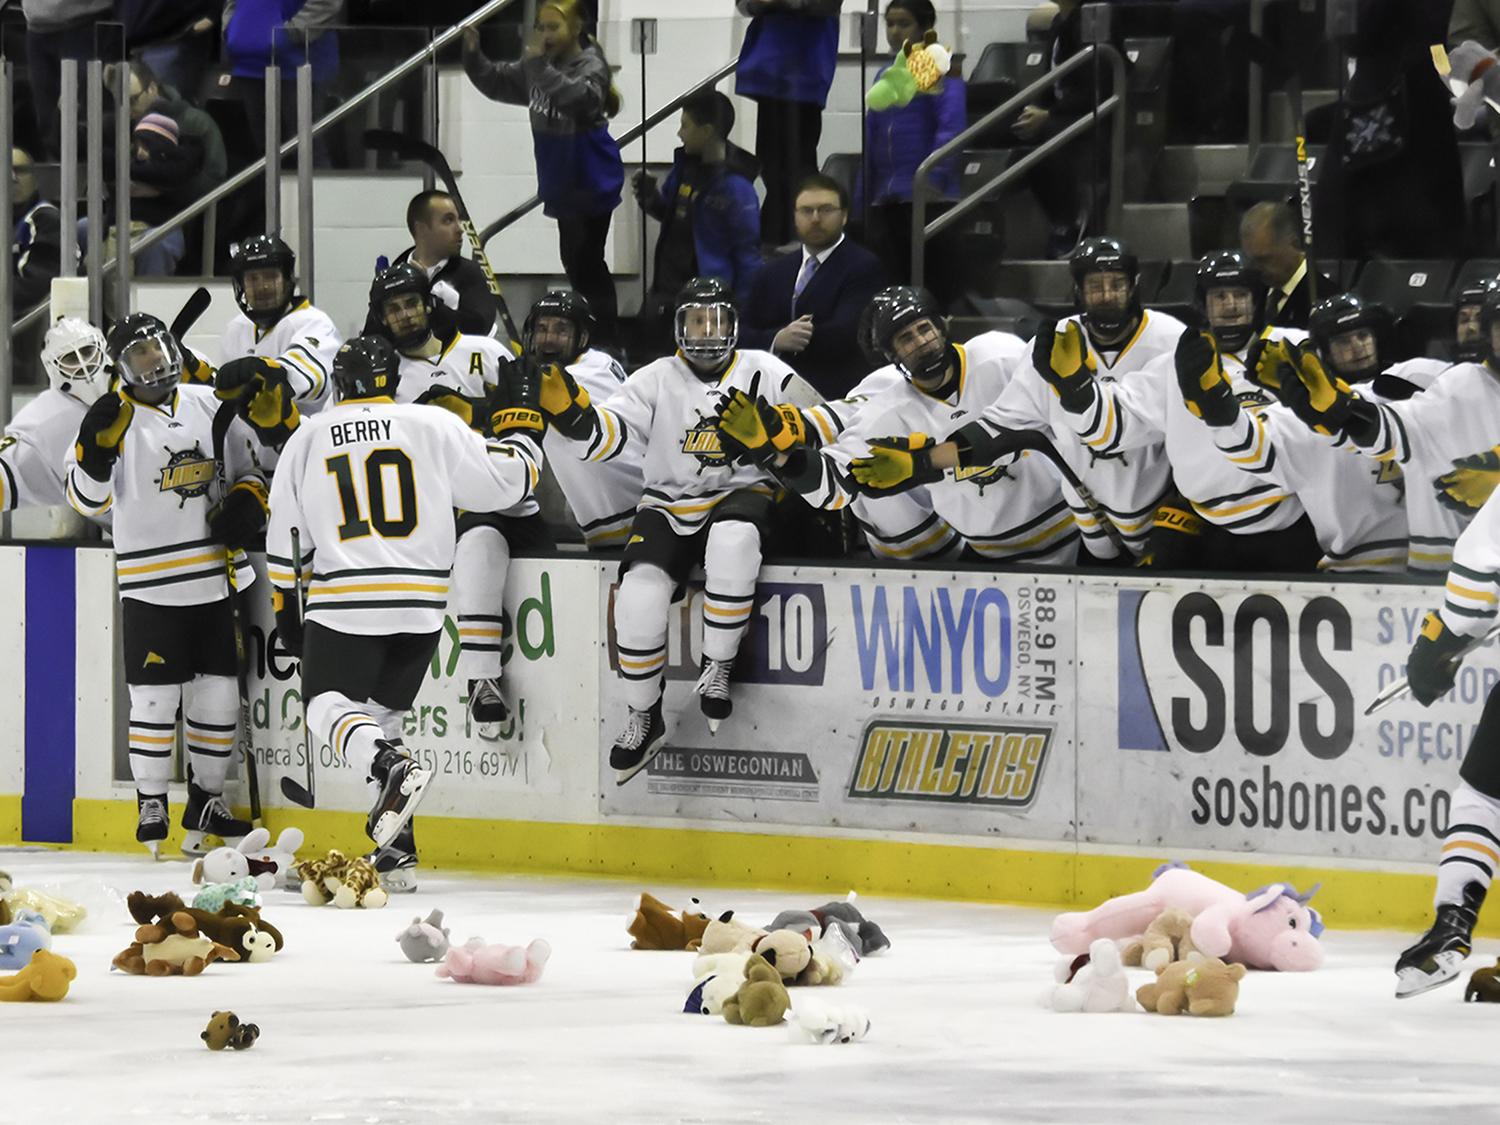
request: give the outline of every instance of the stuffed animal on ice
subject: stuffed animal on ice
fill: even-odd
[[[762,1027],[781,1023],[790,1007],[790,997],[782,980],[782,974],[774,964],[758,953],[753,953],[745,964],[745,979],[734,994],[724,1001],[722,1013],[725,1020],[732,1024]]]
[[[1484,1002],[1495,1003],[1500,1002],[1500,960],[1495,966],[1483,967],[1474,971],[1465,987],[1464,998],[1465,1002]]]
[[[635,913],[627,927],[627,931],[633,939],[631,948],[641,950],[698,950],[703,933],[709,924],[709,916],[697,908],[699,904],[696,898],[690,900],[694,909],[678,912],[646,892],[641,892]]]
[[[395,937],[406,959],[415,963],[435,962],[441,960],[450,949],[449,930],[442,926],[443,914],[441,910],[432,910],[425,921],[415,916],[410,925]]]
[[[254,878],[260,890],[268,891],[279,885],[292,889],[298,888],[300,882],[295,872],[296,859],[295,853],[304,843],[304,832],[294,827],[285,828],[272,846],[269,831],[263,827],[254,829],[234,847],[221,847],[215,849],[194,863],[192,880],[195,885],[236,882],[248,876]]]
[[[1126,942],[1121,949],[1121,960],[1124,965],[1149,969],[1154,972],[1174,961],[1187,960],[1195,951],[1190,935],[1193,918],[1187,911],[1177,908],[1169,908],[1157,916],[1146,929],[1140,938]]]
[[[205,1029],[199,1036],[210,1050],[219,1051],[229,1048],[236,1050],[246,1050],[253,1046],[260,1034],[260,1028],[254,1023],[243,1023],[235,1013],[215,1011],[212,1015]]]
[[[936,42],[936,30],[928,29],[919,43],[906,42],[893,62],[879,77],[865,96],[866,106],[873,111],[906,106],[920,94],[930,94],[936,91],[952,65],[952,50]]]
[[[793,980],[813,962],[812,930],[760,930],[737,921],[731,911],[708,923],[698,948],[705,954],[739,952],[755,953],[774,950],[776,968],[784,980]]]
[[[821,1045],[848,1044],[864,1039],[870,1030],[871,1022],[865,1010],[857,1005],[831,1005],[811,994],[803,993],[798,996],[790,1014],[789,1029],[792,1042]]]
[[[172,892],[156,896],[137,891],[129,894],[126,901],[128,911],[138,924],[147,925],[178,913],[187,914],[195,923],[200,934],[214,942],[233,949],[243,963],[263,963],[270,960],[285,944],[279,929],[263,919],[259,908],[226,903],[217,912],[184,906],[180,897]]]
[[[1306,905],[1318,888],[1300,896],[1290,884],[1279,883],[1243,894],[1176,863],[1158,868],[1149,889],[1115,898],[1090,911],[1065,913],[1053,920],[1051,943],[1061,953],[1072,956],[1086,952],[1098,937],[1125,940],[1141,934],[1165,909],[1178,908],[1194,915],[1189,934],[1194,948],[1209,958],[1218,957],[1260,970],[1309,971],[1322,965],[1323,951],[1318,939],[1325,928],[1316,911]]]
[[[170,975],[196,976],[215,960],[239,961],[240,956],[236,951],[201,934],[192,915],[185,911],[175,911],[157,922],[142,925],[136,930],[134,942],[116,955],[112,962],[115,967],[133,975],[163,976]]]
[[[67,958],[43,949],[35,952],[27,965],[15,974],[0,977],[0,1002],[58,1001],[66,997],[71,983],[77,976],[76,965]]]
[[[766,929],[772,931],[787,929],[796,931],[809,929],[819,936],[827,937],[834,928],[841,930],[851,947],[860,958],[889,948],[891,943],[879,926],[865,918],[854,904],[855,894],[851,891],[846,900],[830,902],[812,910],[791,910],[780,912]]]
[[[258,908],[261,904],[259,883],[254,876],[246,876],[235,881],[210,884],[203,887],[195,894],[192,905],[195,909],[217,912],[227,904]]]
[[[17,913],[9,924],[0,925],[0,970],[19,970],[28,965],[37,951],[50,949],[52,937],[44,916],[25,909]]]
[[[527,947],[485,944],[482,939],[475,937],[463,946],[450,948],[443,963],[436,971],[438,977],[451,979],[456,982],[492,985],[517,985],[533,983],[540,979],[551,954],[551,947],[544,939],[535,939]]]
[[[693,986],[684,1005],[684,1012],[690,1014],[721,1015],[725,1003],[736,994],[744,979],[744,967],[742,963],[736,967],[719,971],[711,971],[696,976]],[[736,954],[722,954],[717,957],[741,957]],[[743,955],[747,961],[749,955]]]
[[[42,915],[51,934],[66,934],[78,928],[86,918],[87,912],[84,906],[59,895],[34,888],[17,888],[8,872],[0,871],[0,925],[10,924],[18,912],[27,911]]]
[[[337,850],[330,850],[323,859],[300,861],[296,866],[304,899],[311,905],[320,906],[331,903],[342,909],[383,907],[388,901],[387,892],[381,887],[378,874],[372,864],[362,857],[349,858]]]
[[[1231,1015],[1234,1011],[1239,989],[1239,982],[1247,972],[1242,964],[1228,964],[1217,958],[1206,958],[1195,954],[1187,960],[1174,962],[1158,971],[1156,980],[1137,989],[1136,1000],[1149,1012],[1167,1015],[1184,1014],[1209,1017]]]
[[[1055,975],[1057,982],[1045,999],[1048,1006],[1059,1012],[1105,1013],[1135,1010],[1135,1001],[1130,992],[1129,980],[1121,961],[1119,948],[1112,940],[1101,938],[1091,944],[1085,963],[1079,964],[1082,958],[1059,963]]]

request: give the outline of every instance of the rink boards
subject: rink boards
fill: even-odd
[[[1500,663],[1489,645],[1467,661],[1454,694],[1427,710],[1403,701],[1367,720],[1362,708],[1401,668],[1434,588],[1397,582],[1247,582],[900,568],[767,567],[737,671],[734,716],[711,737],[695,705],[701,585],[673,609],[668,672],[669,745],[629,787],[617,788],[603,758],[621,719],[609,617],[615,565],[570,558],[517,561],[507,591],[506,681],[517,719],[494,739],[468,729],[451,621],[407,725],[407,742],[439,776],[423,807],[421,851],[431,863],[492,869],[627,875],[643,879],[857,887],[872,891],[1058,903],[1090,900],[1139,885],[1162,858],[1189,858],[1226,879],[1252,887],[1275,877],[1325,882],[1319,905],[1344,923],[1407,924],[1426,911],[1435,845],[1446,822],[1447,792]],[[115,648],[112,556],[105,549],[0,548],[0,579],[13,593],[0,620],[0,695],[23,720],[0,734],[0,838],[107,848],[135,846]],[[268,824],[303,826],[316,846],[359,847],[364,779],[322,745],[315,748],[319,810],[283,809],[276,779],[305,771],[297,663],[279,648],[264,598],[258,598],[250,636],[252,723]]]

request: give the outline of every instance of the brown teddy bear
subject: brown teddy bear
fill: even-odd
[[[378,873],[370,862],[362,857],[349,858],[337,850],[330,850],[323,859],[300,861],[295,869],[302,882],[301,889],[305,900],[312,905],[321,906],[330,903],[342,909],[384,907],[389,897],[380,884]]]
[[[195,921],[199,933],[213,941],[236,951],[244,963],[255,963],[267,960],[284,946],[282,934],[276,927],[263,919],[259,908],[227,903],[216,913],[187,907],[175,892],[154,896],[137,891],[127,895],[127,908],[137,924],[148,924],[178,912],[187,914]]]
[[[195,919],[186,911],[175,911],[156,922],[142,925],[137,929],[134,942],[114,957],[112,965],[132,975],[164,976],[169,975],[195,976],[215,960],[239,961],[240,956],[236,951],[199,933]]]
[[[1483,967],[1473,972],[1465,988],[1464,998],[1465,1002],[1500,1002],[1500,960],[1495,966]]]
[[[728,1023],[760,1027],[777,1025],[782,1022],[791,1003],[789,995],[782,981],[782,975],[774,963],[775,955],[752,954],[745,964],[745,980],[734,994],[724,1001],[722,1014]]]
[[[1152,921],[1141,938],[1127,942],[1122,946],[1121,959],[1123,965],[1142,967],[1156,971],[1175,961],[1187,961],[1197,951],[1190,936],[1194,916],[1179,908],[1167,908]]]
[[[813,961],[811,930],[778,930],[769,932],[738,922],[729,911],[707,924],[700,943],[699,952],[705,954],[736,952],[775,953],[774,963],[783,980],[794,981]]]
[[[1136,992],[1137,1001],[1148,1011],[1166,1015],[1187,1013],[1196,1016],[1224,1016],[1233,1014],[1241,980],[1247,971],[1242,964],[1226,964],[1218,958],[1206,958],[1196,954],[1191,959],[1172,963],[1157,971],[1157,980],[1142,986]]]
[[[704,933],[709,923],[709,917],[701,911],[684,910],[679,913],[647,892],[642,892],[635,913],[626,930],[633,939],[631,948],[641,950],[698,950]],[[697,898],[691,901],[697,906]]]
[[[236,1013],[215,1011],[212,1015],[205,1030],[199,1035],[210,1050],[221,1051],[227,1047],[236,1050],[245,1050],[253,1046],[261,1031],[255,1023],[242,1023]]]

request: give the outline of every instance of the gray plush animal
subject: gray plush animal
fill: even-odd
[[[850,899],[828,903],[812,910],[789,910],[778,914],[767,929],[811,930],[818,935],[825,934],[830,926],[839,926],[851,946],[862,957],[890,948],[890,941],[878,925],[867,920]]]
[[[443,913],[439,910],[433,910],[425,921],[414,916],[411,924],[395,938],[408,960],[417,963],[441,961],[449,950],[449,930],[442,927]]]

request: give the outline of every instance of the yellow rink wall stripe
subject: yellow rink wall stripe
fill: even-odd
[[[841,896],[851,888],[865,894],[1080,908],[1145,887],[1163,857],[926,842],[627,825],[480,820],[423,816],[421,828],[422,863],[440,869],[512,874],[618,878],[645,889],[665,885],[773,888]],[[1246,892],[1272,882],[1288,881],[1303,891],[1321,882],[1314,904],[1331,927],[1421,931],[1430,920],[1433,874],[1193,858],[1191,867]],[[354,855],[368,850],[363,814],[321,810],[269,809],[264,823],[273,833],[295,824],[308,836],[301,855],[316,857],[334,846]],[[78,799],[74,800],[74,849],[134,853],[134,802]],[[20,843],[19,797],[0,797],[0,844]],[[1493,912],[1479,924],[1480,935],[1500,936],[1500,913]],[[163,853],[174,852],[181,840],[175,825]]]

